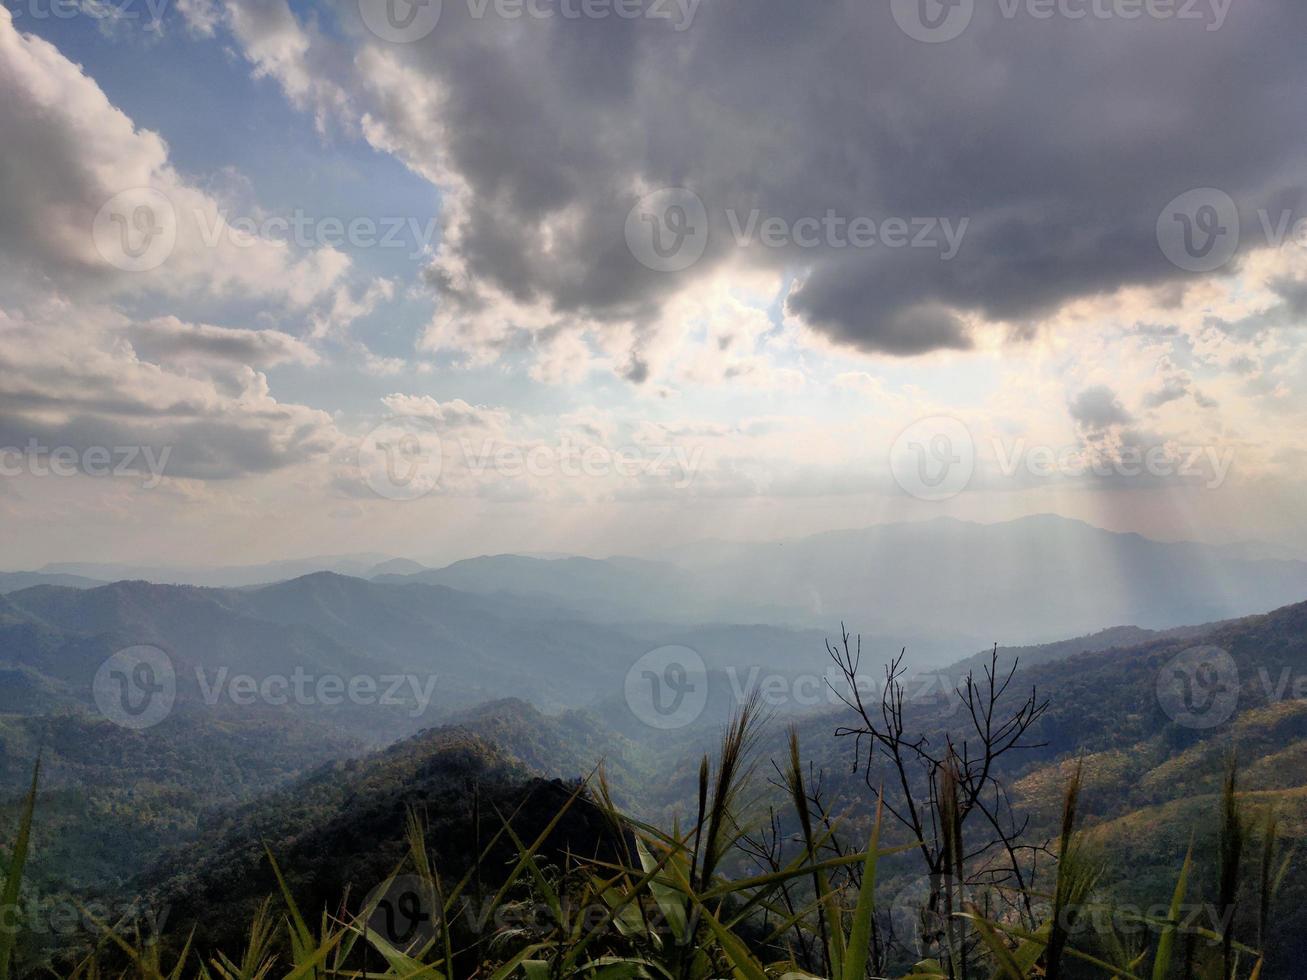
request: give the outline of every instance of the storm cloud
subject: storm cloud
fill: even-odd
[[[1232,196],[1248,229],[1258,227],[1258,213],[1299,199],[1304,166],[1301,38],[1307,33],[1307,8],[1293,0],[1191,6],[1192,17],[1102,16],[1065,3],[1046,17],[1025,3],[978,4],[964,32],[946,43],[922,43],[899,25],[889,4],[722,0],[695,8],[691,24],[650,17],[502,16],[501,4],[447,0],[435,30],[412,44],[384,44],[367,32],[352,2],[338,8],[346,43],[304,33],[286,47],[308,53],[279,75],[290,94],[348,90],[367,137],[446,189],[446,237],[430,277],[459,328],[444,328],[438,344],[474,343],[487,330],[501,346],[514,329],[556,328],[559,320],[644,326],[655,322],[669,296],[730,261],[774,268],[792,276],[787,311],[844,345],[897,355],[971,346],[970,321],[1006,322],[1017,334],[1070,299],[1191,276],[1168,261],[1157,241],[1157,221],[1167,203],[1193,187],[1214,187]],[[964,242],[949,260],[930,247],[741,244],[730,230],[749,212],[786,224],[833,214],[843,220],[968,221]],[[675,273],[652,270],[634,259],[622,235],[629,211],[642,194],[664,187],[686,188],[703,201],[709,232],[702,259]],[[262,72],[278,74],[277,66],[247,50]],[[233,24],[250,0],[228,0]]]

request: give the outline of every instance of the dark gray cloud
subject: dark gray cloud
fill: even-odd
[[[1307,281],[1288,277],[1280,277],[1273,280],[1268,284],[1273,291],[1283,299],[1286,311],[1290,317],[1297,319],[1307,316]]]
[[[649,373],[648,364],[637,354],[632,356],[628,366],[625,371],[624,376],[629,380],[638,384],[643,383],[648,379]]]
[[[56,422],[40,417],[0,412],[0,448],[11,454],[16,452],[38,464],[47,463],[53,450],[72,450],[81,461],[87,452],[97,450],[109,454],[118,475],[148,473],[151,465],[157,465],[161,477],[222,480],[270,472],[298,463],[323,457],[334,447],[333,434],[323,426],[304,421],[295,425],[290,412],[284,412],[276,419],[125,419],[106,416],[80,415]]]
[[[1191,386],[1191,380],[1186,376],[1177,375],[1166,379],[1156,388],[1147,393],[1144,397],[1144,405],[1149,408],[1156,408],[1171,402],[1179,400],[1189,393]]]
[[[1113,426],[1126,425],[1132,421],[1132,417],[1113,390],[1104,385],[1097,385],[1085,389],[1070,400],[1068,407],[1069,413],[1081,431],[1088,434],[1101,433]]]
[[[1164,206],[1185,189],[1212,185],[1232,195],[1253,230],[1257,211],[1285,198],[1307,173],[1301,39],[1307,35],[1307,6],[1296,0],[1235,3],[1217,31],[1213,21],[1002,16],[997,4],[978,3],[974,22],[958,40],[932,46],[906,36],[883,3],[719,0],[701,5],[689,29],[678,32],[666,21],[535,19],[472,18],[466,4],[446,2],[438,28],[420,43],[385,47],[413,75],[364,78],[388,141],[417,165],[457,176],[470,189],[470,205],[456,222],[456,254],[480,281],[522,302],[543,302],[560,315],[612,320],[651,319],[674,290],[741,252],[726,216],[840,217],[970,219],[964,242],[949,262],[933,248],[746,248],[747,262],[799,270],[789,309],[840,342],[899,355],[970,345],[961,313],[1026,323],[1073,297],[1184,277],[1157,247],[1156,222]],[[625,217],[641,188],[692,188],[703,200],[712,228],[704,258],[681,273],[654,273],[633,260],[622,239]],[[395,90],[400,77],[410,93],[415,80],[437,95],[417,100]]]

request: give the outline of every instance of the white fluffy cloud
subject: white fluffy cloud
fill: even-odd
[[[277,471],[328,457],[340,438],[331,417],[323,411],[277,399],[270,390],[266,370],[283,366],[314,367],[323,356],[308,340],[280,331],[193,321],[181,312],[145,316],[129,312],[139,300],[156,310],[229,297],[259,305],[275,322],[287,315],[308,321],[304,335],[324,334],[365,314],[394,292],[384,279],[351,291],[349,258],[331,247],[306,250],[229,224],[222,202],[177,171],[162,137],[135,125],[82,69],[44,39],[17,31],[10,11],[0,8],[0,200],[0,447],[148,447],[169,452],[165,477],[221,481]]]
[[[259,330],[186,323],[174,316],[167,316],[129,325],[124,332],[125,337],[140,355],[149,360],[179,364],[186,363],[207,367],[214,363],[231,362],[259,369],[290,363],[313,366],[321,361],[319,354],[304,342],[288,334],[274,330]]]
[[[140,128],[108,99],[93,79],[45,40],[17,31],[10,11],[0,8],[0,133],[0,262],[0,283],[9,299],[53,287],[79,296],[154,293],[172,296],[202,295],[251,297],[295,308],[309,307],[334,288],[351,266],[347,255],[327,247],[300,254],[287,243],[230,226],[224,204],[182,176],[170,162],[167,144],[158,134]]]
[[[22,450],[34,441],[46,450],[64,445],[80,451],[90,447],[149,446],[169,454],[166,477],[224,480],[273,471],[326,457],[340,439],[327,413],[278,400],[270,394],[266,376],[253,365],[314,358],[300,342],[273,332],[190,325],[170,318],[137,324],[109,311],[94,312],[57,302],[33,317],[0,311],[0,446]],[[154,358],[149,360],[136,350],[138,344]]]

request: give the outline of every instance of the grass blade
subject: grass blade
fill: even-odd
[[[864,980],[871,938],[871,932],[875,908],[874,897],[883,806],[880,794],[878,794],[876,816],[864,864],[861,884],[848,942],[843,977],[847,980]]]
[[[1159,939],[1157,952],[1154,962],[1152,976],[1154,980],[1165,980],[1169,971],[1175,938],[1186,892],[1188,877],[1192,866],[1193,846],[1192,840],[1173,895],[1166,925]]]
[[[24,803],[20,824],[3,893],[0,897],[0,910],[16,909],[19,903],[21,882],[28,853],[40,770],[40,758],[35,765],[30,789]],[[0,980],[8,980],[10,973],[10,964],[17,937],[16,930],[4,929],[0,931]]]

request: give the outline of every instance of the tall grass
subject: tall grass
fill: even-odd
[[[614,805],[602,772],[577,788],[532,840],[520,838],[513,813],[498,815],[499,827],[472,868],[457,882],[443,879],[428,847],[427,827],[415,812],[407,818],[407,855],[369,901],[312,919],[302,912],[273,852],[266,855],[281,894],[254,914],[241,950],[197,951],[189,939],[168,963],[161,943],[145,944],[104,924],[104,943],[63,974],[70,980],[140,977],[152,980],[552,980],[556,978],[700,980],[728,976],[750,980],[814,977],[853,980],[885,975],[877,898],[880,864],[886,857],[917,852],[917,841],[890,848],[881,845],[882,811],[878,804],[865,845],[851,852],[834,844],[839,821],[815,810],[797,735],[791,730],[783,782],[789,798],[796,847],[779,850],[774,865],[757,873],[742,872],[739,846],[749,820],[747,798],[760,719],[757,700],[749,700],[729,725],[715,759],[703,758],[693,826],[666,831],[628,817]],[[962,888],[966,847],[953,814],[956,788],[945,778],[940,803],[944,840],[944,956],[913,963],[902,975],[917,980],[990,976],[1019,980],[1093,974],[1125,980],[1166,980],[1183,972],[1229,980],[1260,977],[1262,954],[1236,938],[1234,917],[1223,918],[1219,932],[1185,927],[1182,916],[1193,876],[1193,847],[1182,863],[1165,919],[1139,918],[1156,940],[1134,950],[1109,928],[1078,928],[1088,912],[1106,905],[1097,893],[1103,864],[1077,824],[1082,775],[1078,766],[1065,789],[1052,890],[1025,897],[1049,912],[1034,929],[968,902]],[[1220,798],[1217,903],[1234,909],[1238,899],[1246,827],[1231,766]],[[405,943],[394,942],[373,925],[381,897],[402,874],[419,882],[421,903],[433,911],[431,929]],[[566,856],[559,867],[545,857],[550,837],[576,806],[595,807],[611,830],[613,853]],[[1276,845],[1273,817],[1265,825],[1257,877],[1257,939],[1264,939],[1273,898],[1288,869]],[[4,883],[5,904],[15,907],[31,837],[39,770],[24,804]],[[506,842],[515,856],[483,905],[468,901],[493,850]],[[549,910],[544,924],[525,929],[500,917],[525,904]],[[1176,942],[1183,932],[1203,943],[1208,954],[1197,964],[1181,964]],[[0,980],[10,980],[15,936],[0,932]]]
[[[39,758],[34,767],[31,786],[22,808],[17,836],[10,854],[3,892],[0,896],[0,911],[7,912],[17,909],[20,896],[20,888],[29,849],[40,769]],[[18,935],[16,928],[0,928],[0,980],[9,980],[13,954]]]

